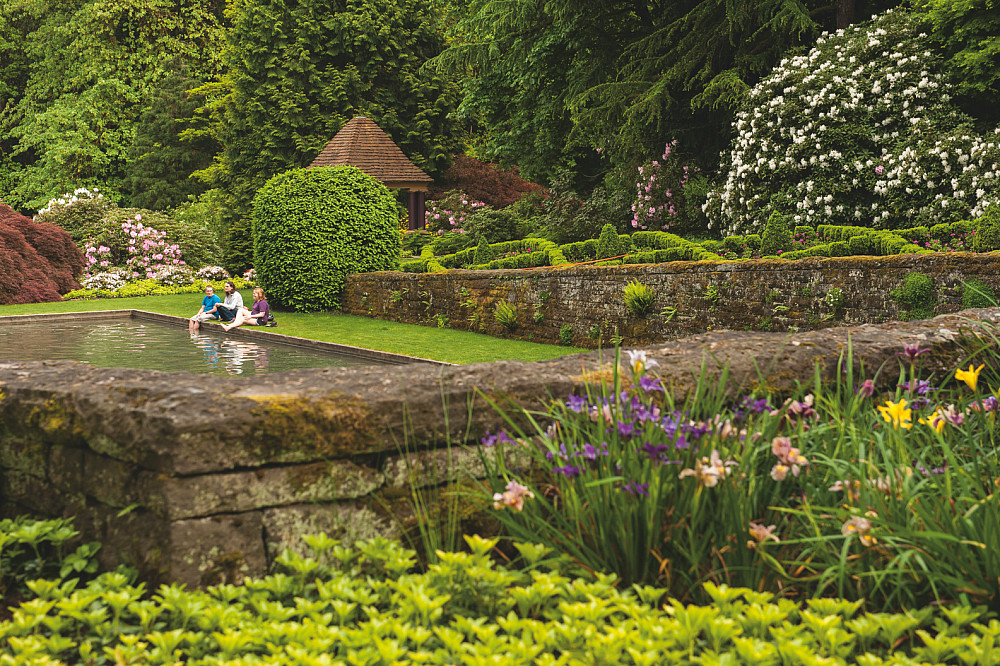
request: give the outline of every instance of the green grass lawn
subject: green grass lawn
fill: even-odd
[[[495,361],[509,359],[531,361],[545,360],[588,350],[578,348],[503,339],[475,333],[405,324],[338,313],[306,313],[276,312],[279,326],[275,331],[284,334],[461,364]],[[8,315],[131,309],[188,317],[200,308],[201,294],[172,295],[0,306],[0,316]],[[249,290],[243,290],[244,301],[249,304],[252,300]]]

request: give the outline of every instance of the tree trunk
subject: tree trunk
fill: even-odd
[[[836,29],[845,29],[854,23],[856,0],[836,0],[835,4],[836,12]]]

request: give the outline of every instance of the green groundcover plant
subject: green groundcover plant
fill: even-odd
[[[11,608],[10,618],[0,623],[0,664],[268,664],[317,666],[415,664],[763,664],[825,664],[996,663],[1000,625],[980,608],[963,605],[919,609],[897,614],[860,612],[860,603],[833,599],[810,600],[801,604],[763,592],[705,583],[709,606],[684,605],[653,586],[625,586],[613,575],[580,573],[568,559],[539,544],[515,544],[516,561],[501,567],[491,555],[498,541],[466,536],[467,552],[438,552],[438,562],[419,571],[415,552],[383,538],[362,542],[351,548],[323,534],[305,537],[310,553],[283,552],[276,560],[274,574],[238,585],[224,584],[197,591],[170,584],[149,590],[126,570],[102,574],[84,584],[79,578],[38,578],[27,583],[30,598]]]

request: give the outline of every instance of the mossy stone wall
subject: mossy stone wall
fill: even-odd
[[[1000,291],[1000,254],[944,253],[882,257],[808,258],[795,261],[776,260],[675,262],[649,265],[555,267],[538,269],[482,271],[456,270],[427,274],[389,272],[349,275],[341,305],[347,313],[405,322],[485,332],[491,335],[551,343],[567,342],[584,347],[609,346],[616,330],[626,345],[648,344],[718,329],[790,331],[913,318],[907,308],[891,295],[913,271],[927,275],[934,283],[932,314],[944,314],[962,309],[962,283],[974,277]],[[650,315],[637,317],[628,312],[623,295],[625,284],[635,279],[653,288],[657,299]],[[512,329],[497,322],[493,314],[502,300],[517,308],[517,326]]]

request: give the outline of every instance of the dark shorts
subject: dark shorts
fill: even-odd
[[[220,319],[225,322],[230,322],[235,318],[236,314],[236,310],[227,308],[220,305],[217,310]]]

